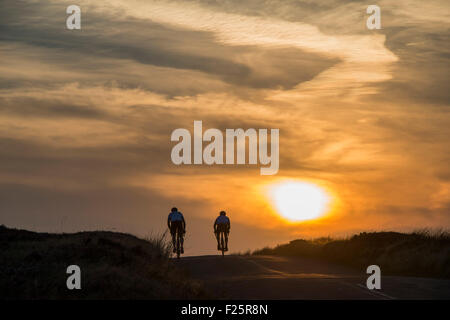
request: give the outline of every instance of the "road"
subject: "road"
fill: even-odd
[[[193,278],[201,281],[211,292],[219,297],[227,299],[381,299],[385,300],[398,299],[450,299],[450,280],[391,276],[381,276],[381,290],[369,290],[366,286],[367,275],[364,270],[355,270],[327,263],[304,258],[299,258],[264,256],[227,256],[223,257],[219,256],[200,256],[184,257],[179,260],[173,260],[174,263],[184,269]]]

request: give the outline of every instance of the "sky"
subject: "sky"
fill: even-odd
[[[89,230],[112,230],[132,233],[142,237],[156,236],[165,231],[167,216],[171,207],[177,206],[187,219],[186,254],[216,254],[212,225],[220,210],[226,210],[231,220],[230,250],[234,252],[255,249],[296,239],[325,236],[344,237],[363,231],[395,230],[410,231],[422,228],[450,228],[450,117],[449,110],[450,12],[448,1],[389,0],[376,1],[381,10],[381,30],[369,30],[366,26],[368,3],[363,1],[259,0],[139,1],[135,0],[75,1],[81,9],[81,30],[66,30],[66,9],[73,1],[41,1],[1,0],[0,10],[0,225],[49,232],[71,232]],[[275,175],[260,175],[259,165],[174,165],[171,160],[171,133],[178,128],[185,128],[192,132],[194,120],[202,120],[204,129],[279,128],[279,172]],[[267,194],[268,187],[284,181],[299,181],[313,183],[327,191],[333,202],[321,218],[293,223],[280,216]]]

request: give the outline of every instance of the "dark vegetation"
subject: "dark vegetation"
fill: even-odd
[[[69,234],[58,234],[38,233],[22,230],[10,229],[0,225],[0,299],[190,299],[207,298],[203,287],[198,283],[190,279],[170,261],[170,247],[163,237],[145,240],[126,234],[100,231]],[[66,273],[67,266],[77,264],[81,269],[81,290],[67,290],[66,281],[70,275]]]
[[[373,264],[379,265],[384,274],[411,276],[450,278],[450,234],[446,231],[436,231],[422,230],[408,234],[393,232],[385,232],[361,233],[347,239],[337,240],[329,238],[321,238],[313,240],[295,240],[287,244],[279,245],[274,248],[265,248],[252,253],[256,255],[298,256],[315,258],[361,269]]]

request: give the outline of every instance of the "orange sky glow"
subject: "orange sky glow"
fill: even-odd
[[[103,3],[81,0],[76,3],[82,8],[82,30],[64,30],[65,8],[71,2],[47,0],[38,4],[30,1],[27,7],[13,1],[5,1],[9,14],[0,9],[0,25],[6,32],[0,39],[0,135],[2,167],[0,171],[1,224],[40,231],[63,232],[102,229],[130,232],[143,237],[164,232],[170,207],[177,206],[187,219],[186,254],[212,254],[216,252],[212,225],[220,210],[226,210],[232,223],[229,249],[233,252],[255,249],[296,239],[326,236],[344,237],[362,231],[388,230],[409,231],[421,228],[450,228],[450,130],[448,76],[448,31],[450,16],[438,7],[449,5],[442,1],[378,1],[383,17],[381,30],[367,30],[365,4],[336,0],[319,7],[308,1],[272,1],[264,6],[254,1],[163,1],[114,0]],[[280,129],[280,160],[278,174],[264,177],[256,165],[174,165],[171,160],[171,132],[179,127],[192,131],[194,120],[202,120],[204,128]],[[309,208],[320,211],[316,218],[294,220],[286,218],[273,198],[273,188],[291,182],[313,186],[302,199],[319,198]]]

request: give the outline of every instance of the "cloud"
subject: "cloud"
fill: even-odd
[[[250,44],[245,46],[231,47],[218,43],[210,32],[173,28],[169,25],[137,17],[118,18],[115,13],[106,13],[98,8],[89,12],[89,22],[80,34],[74,32],[70,33],[60,27],[61,17],[55,13],[61,8],[53,3],[30,3],[31,8],[24,9],[25,3],[8,6],[8,15],[1,20],[0,28],[4,31],[0,39],[4,44],[4,50],[11,53],[11,60],[28,65],[30,70],[36,68],[29,60],[35,60],[57,68],[48,75],[58,81],[106,82],[113,80],[126,87],[141,87],[167,93],[170,82],[175,84],[176,88],[168,93],[182,94],[180,80],[189,81],[194,78],[197,88],[190,83],[192,93],[205,92],[205,86],[214,88],[214,81],[222,89],[221,81],[235,85],[262,88],[292,87],[300,82],[309,80],[337,61],[315,54],[285,49],[261,51]],[[298,70],[295,77],[286,77],[286,64],[273,64],[281,59],[290,61],[290,71]],[[145,79],[146,73],[161,74],[160,80],[168,83],[162,86],[150,79]],[[4,76],[17,76],[19,72],[4,66]],[[32,78],[22,72],[20,77],[24,83]],[[213,82],[209,84],[202,73],[209,74],[208,80]],[[123,64],[127,65],[127,70],[119,71]],[[17,50],[25,51],[17,58]],[[261,68],[262,64],[268,67]]]

